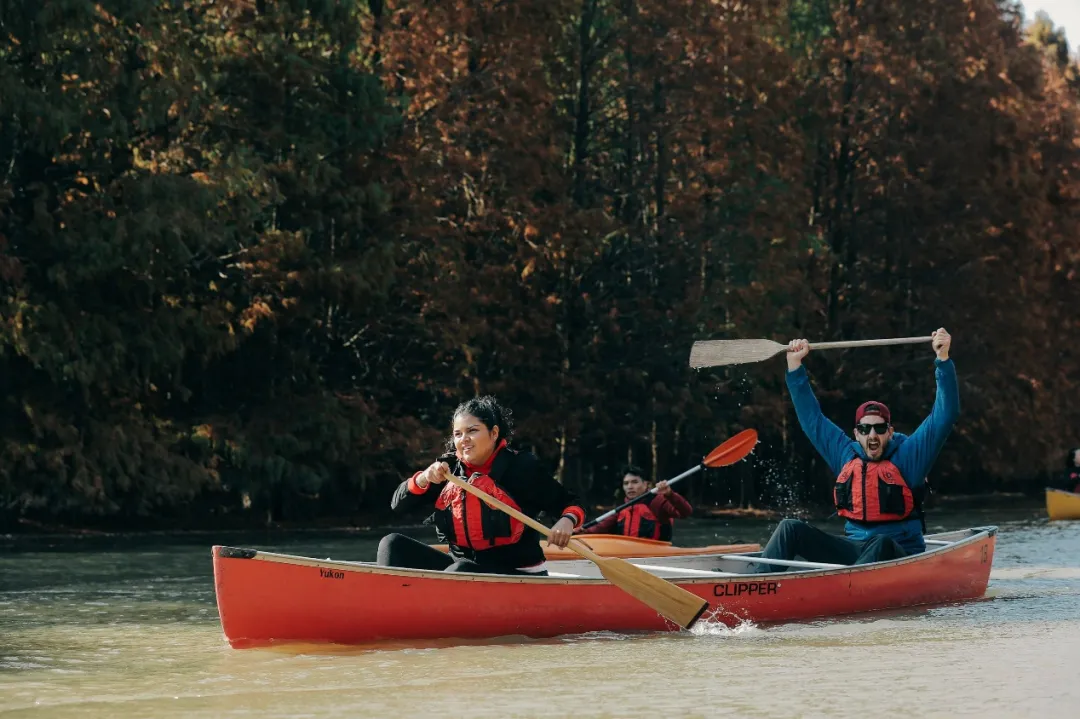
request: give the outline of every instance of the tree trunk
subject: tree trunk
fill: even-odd
[[[586,206],[589,194],[586,189],[589,152],[589,131],[591,110],[590,105],[590,75],[593,63],[592,53],[593,49],[592,33],[597,7],[597,0],[582,0],[582,5],[578,36],[579,40],[579,71],[577,104],[575,114],[574,153],[574,200],[580,208]]]

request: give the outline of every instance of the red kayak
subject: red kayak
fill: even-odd
[[[238,648],[290,642],[352,644],[369,644],[398,640],[473,639],[506,636],[546,637],[604,630],[616,632],[671,631],[678,628],[622,590],[603,579],[591,561],[561,561],[548,578],[443,572],[380,567],[371,563],[325,560],[220,546],[212,548],[217,603],[224,633],[231,645]],[[996,526],[927,536],[928,552],[902,559],[851,567],[803,562],[772,562],[789,571],[764,575],[751,573],[756,553],[637,558],[632,562],[710,601],[711,619],[731,626],[743,620],[772,623],[972,599],[983,596],[987,588],[995,544]]]

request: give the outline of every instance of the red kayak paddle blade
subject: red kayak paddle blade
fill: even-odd
[[[731,465],[743,459],[751,453],[758,441],[758,435],[755,429],[745,429],[716,448],[704,459],[703,464],[707,467],[713,468]]]

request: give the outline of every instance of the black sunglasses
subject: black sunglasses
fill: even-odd
[[[856,429],[860,435],[865,436],[869,435],[873,431],[879,436],[884,436],[887,432],[890,426],[888,423],[877,423],[873,424],[857,424]]]

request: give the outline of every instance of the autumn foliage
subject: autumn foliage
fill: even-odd
[[[1044,17],[1025,33],[1017,5],[991,0],[791,0],[745,3],[704,0],[312,0],[60,1],[43,4],[0,2],[0,526],[19,518],[174,517],[197,523],[223,512],[271,521],[384,512],[392,485],[438,450],[453,406],[476,393],[495,393],[516,411],[519,442],[536,450],[560,479],[599,503],[612,500],[619,465],[632,460],[660,479],[685,470],[739,428],[755,427],[763,440],[752,461],[695,482],[690,493],[700,502],[783,507],[821,500],[829,479],[799,431],[783,383],[783,361],[706,371],[686,367],[690,344],[704,338],[859,339],[953,332],[963,415],[930,480],[940,492],[1039,488],[1080,436],[1076,404],[1080,365],[1080,81],[1064,37]],[[858,403],[871,396],[889,403],[899,429],[909,431],[929,411],[933,390],[932,353],[920,346],[812,354],[807,362],[826,413],[843,426]]]

